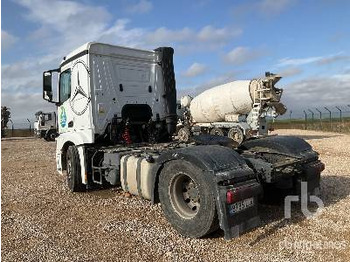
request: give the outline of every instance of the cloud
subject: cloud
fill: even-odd
[[[186,77],[195,77],[200,75],[206,72],[208,67],[203,64],[197,63],[195,62],[182,74]]]
[[[302,58],[286,58],[280,59],[278,65],[276,66],[297,66],[304,65],[312,63],[316,63],[319,65],[326,65],[340,61],[345,61],[350,60],[350,56],[342,54],[344,53],[342,52],[341,52],[337,54],[333,54],[326,56],[318,56]]]
[[[217,27],[206,25],[197,29],[192,29],[187,27],[176,29],[162,27],[152,30],[148,28],[136,27],[131,27],[129,19],[115,19],[108,10],[104,7],[91,4],[66,0],[53,0],[49,1],[41,0],[12,0],[25,9],[24,17],[38,29],[31,32],[27,39],[36,49],[30,51],[41,55],[29,55],[18,62],[2,65],[2,84],[3,96],[6,94],[8,104],[12,105],[14,111],[19,104],[15,99],[21,99],[25,95],[16,97],[14,93],[31,95],[40,93],[42,86],[42,72],[48,69],[57,68],[63,56],[85,43],[91,41],[99,41],[114,44],[140,48],[151,49],[163,45],[173,46],[178,54],[183,54],[187,52],[208,52],[208,50],[217,50],[242,33],[239,28]],[[188,75],[199,74],[202,69],[194,68],[195,72]],[[17,112],[29,113],[32,108]],[[147,1],[142,1],[140,6],[144,5]],[[42,100],[40,95],[37,100]],[[25,104],[21,106],[25,109]]]
[[[190,29],[186,27],[182,29],[178,30],[171,30],[164,27],[160,27],[153,32],[147,33],[145,38],[146,42],[151,44],[158,43],[158,44],[176,42],[181,42],[188,41],[193,35],[193,31]]]
[[[230,52],[223,57],[223,60],[228,63],[236,65],[241,65],[256,59],[263,55],[262,54],[262,53],[256,50],[251,50],[250,48],[246,47],[239,46],[230,51]]]
[[[42,72],[47,69],[58,68],[57,59],[56,55],[48,55],[43,57],[35,58],[31,58],[10,64],[6,64],[2,66],[1,71],[2,75],[1,82],[2,91],[11,93],[16,92],[38,92],[42,87]]]
[[[340,55],[334,55],[326,57],[323,58],[316,62],[320,65],[326,65],[334,63],[340,61],[348,61],[350,60],[350,56],[344,55],[338,54]]]
[[[196,31],[187,27],[178,30],[174,30],[163,27],[161,27],[152,32],[146,33],[145,41],[149,44],[173,44],[174,42],[181,43],[186,43],[186,45],[191,45],[191,43],[197,46],[202,43],[206,45],[215,43],[215,46],[219,46],[225,44],[231,39],[238,36],[242,33],[242,30],[237,28],[230,28],[225,27],[221,28],[217,28],[211,25],[207,25]]]
[[[282,102],[286,103],[288,109],[298,111],[305,109],[314,107],[333,106],[345,104],[349,103],[350,78],[350,74],[336,75],[331,76],[323,77],[316,76],[304,78],[304,79],[293,82],[285,86],[283,95]]]
[[[206,90],[215,86],[224,84],[232,81],[235,80],[237,72],[226,72],[226,73],[219,75],[216,76],[199,84],[192,87],[179,89],[177,90],[177,94],[178,98],[180,98],[185,95],[190,95],[194,97],[195,96],[201,93]]]
[[[29,21],[40,25],[39,29],[32,34],[41,36],[41,38],[37,38],[36,42],[40,45],[47,47],[49,52],[58,54],[60,57],[65,52],[93,39],[96,40],[106,29],[112,17],[108,11],[103,7],[88,5],[71,1],[54,0],[50,1],[38,0],[17,0],[16,2],[27,9],[27,12],[25,16]]]
[[[126,10],[130,13],[141,14],[150,12],[153,8],[153,4],[149,1],[145,0],[141,0],[135,4],[128,6]]]
[[[317,57],[313,57],[301,58],[284,58],[279,60],[278,66],[297,66],[312,63],[316,62],[324,58],[320,56]]]
[[[127,26],[129,22],[129,20],[125,19],[118,19],[115,23],[114,25],[102,32],[100,34],[97,39],[98,41],[110,43],[119,45],[123,46],[134,47],[143,47],[145,46],[142,39],[145,33],[144,29],[138,28],[133,28],[129,29]]]
[[[31,94],[25,93],[9,94],[3,92],[1,96],[1,104],[10,108],[11,115],[11,119],[12,119],[16,129],[16,124],[22,123],[20,124],[26,123],[26,118],[29,118],[30,120],[34,119],[34,113],[40,110],[45,111],[55,111],[55,105],[46,101],[42,100],[42,93],[35,93]]]
[[[164,27],[157,28],[153,31],[143,28],[129,28],[129,19],[118,19],[113,23],[111,14],[104,7],[89,5],[71,1],[54,0],[50,1],[38,0],[14,0],[29,11],[25,16],[32,22],[38,23],[41,26],[31,34],[30,38],[51,52],[61,56],[65,54],[67,50],[71,50],[89,41],[101,41],[108,42],[112,44],[123,45],[142,48],[154,48],[155,46],[166,45],[174,46],[180,50],[211,50],[215,48],[221,47],[234,37],[239,36],[243,30],[236,28],[219,28],[209,25],[204,26],[197,31],[186,27],[179,29],[171,29]],[[146,1],[140,1],[143,6]]]
[[[257,4],[260,11],[261,12],[266,15],[275,15],[280,14],[290,7],[290,6],[296,2],[295,0],[277,0],[279,1],[273,0],[264,0]]]
[[[297,75],[302,73],[303,71],[303,70],[297,67],[288,67],[283,70],[276,72],[283,77],[289,77]]]
[[[13,46],[18,40],[18,37],[14,36],[7,32],[8,31],[1,30],[1,42],[2,50],[7,50]]]
[[[298,0],[263,0],[261,1],[257,1],[249,3],[245,3],[238,5],[234,6],[233,13],[235,17],[251,17],[252,15],[257,16],[255,15],[269,17],[276,16],[281,14],[289,8],[293,6],[297,1]]]
[[[216,28],[210,25],[208,25],[204,27],[198,32],[197,37],[199,41],[225,41],[233,37],[236,37],[242,34],[242,30],[241,29],[229,28],[225,27],[221,28]]]

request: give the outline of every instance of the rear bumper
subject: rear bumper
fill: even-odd
[[[247,231],[260,225],[260,218],[258,214],[258,197],[262,192],[262,188],[260,184],[254,180],[249,180],[244,182],[243,182],[236,185],[218,186],[218,211],[221,229],[224,231],[224,236],[226,240],[236,237]],[[241,203],[245,200],[252,200],[253,204],[239,211],[235,212],[232,211],[232,205],[235,205],[235,203]],[[226,198],[228,191],[235,191],[235,197],[233,202],[228,203]]]

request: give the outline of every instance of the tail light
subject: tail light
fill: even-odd
[[[227,204],[232,204],[235,200],[236,196],[235,198],[235,192],[230,190],[228,192],[227,190],[226,196],[226,200]]]
[[[262,189],[261,190],[261,186],[257,183],[255,181],[255,183],[244,185],[234,188],[227,190],[226,195],[226,202],[227,204],[231,204],[240,200],[245,197],[250,197],[254,195],[260,194]]]

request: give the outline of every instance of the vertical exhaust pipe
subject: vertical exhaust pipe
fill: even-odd
[[[177,119],[176,104],[176,87],[173,60],[174,49],[170,47],[160,47],[154,50],[159,53],[159,62],[158,62],[162,69],[163,81],[164,90],[163,95],[165,99],[166,122],[167,126],[167,130],[170,135],[174,134],[176,130]]]

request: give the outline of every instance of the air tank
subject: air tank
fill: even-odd
[[[275,84],[281,77],[277,75],[267,73],[265,78],[249,80],[240,80],[217,86],[207,90],[195,97],[190,104],[190,110],[193,121],[199,123],[219,122],[224,121],[231,115],[247,115],[253,109],[253,103],[261,103],[262,106],[270,106],[279,102],[282,90],[274,87]]]

